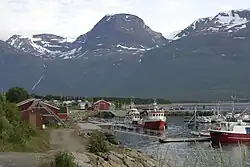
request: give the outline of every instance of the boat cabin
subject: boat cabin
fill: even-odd
[[[128,109],[128,111],[125,117],[126,120],[130,122],[132,121],[132,123],[140,120],[141,119],[140,116],[140,112],[135,108],[130,108],[132,109]]]
[[[238,122],[222,122],[216,125],[218,126],[214,127],[215,130],[230,131],[240,132],[241,133],[246,131],[245,128],[248,127],[249,129],[249,133],[250,131],[250,126],[246,123],[241,120],[236,121]]]
[[[165,120],[165,113],[163,112],[150,112],[148,115],[148,119],[153,120]]]

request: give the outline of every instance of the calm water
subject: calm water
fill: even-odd
[[[181,163],[188,160],[193,160],[189,164],[194,162],[196,157],[204,157],[204,151],[211,156],[209,157],[218,157],[212,149],[210,142],[196,143],[173,143],[159,144],[157,140],[151,138],[140,136],[124,134],[125,133],[116,133],[117,137],[124,145],[141,150],[142,151],[157,158],[157,156],[162,158],[169,157],[175,161]],[[223,152],[223,156],[226,161],[236,161],[240,164],[242,161],[242,149],[247,150],[248,165],[250,167],[250,144],[245,144],[240,146],[237,144],[232,144],[228,145],[222,145]],[[166,131],[167,135],[171,137],[186,137],[191,136],[190,133],[191,130],[186,127],[184,121],[183,117],[168,117],[168,128]],[[240,167],[242,165],[236,165]],[[213,161],[218,161],[217,159]]]

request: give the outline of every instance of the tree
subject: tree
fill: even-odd
[[[11,124],[15,124],[19,122],[20,121],[20,117],[17,106],[15,104],[6,102],[4,103],[2,103],[2,108],[4,112],[4,115],[6,118]]]
[[[9,89],[7,93],[6,94],[6,100],[13,103],[18,103],[29,98],[29,95],[27,91],[23,88],[18,87],[14,87],[14,88]]]
[[[3,94],[0,93],[0,102],[3,102],[4,101],[4,97]]]

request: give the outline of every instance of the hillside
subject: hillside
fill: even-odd
[[[246,10],[233,10],[228,12],[220,12],[216,16],[198,19],[191,24],[172,38],[168,39],[164,38],[161,33],[157,33],[149,28],[142,19],[134,15],[126,14],[106,15],[88,32],[71,41],[66,38],[50,34],[36,35],[32,37],[25,38],[17,36],[20,40],[19,42],[13,42],[13,36],[5,43],[0,48],[5,48],[5,53],[0,55],[2,62],[9,62],[1,64],[0,77],[6,79],[2,87],[6,89],[15,85],[21,86],[31,91],[33,87],[33,92],[41,94],[73,95],[90,96],[123,96],[167,98],[173,100],[205,100],[228,99],[233,92],[239,97],[250,97],[250,92],[248,86],[250,82],[248,78],[249,64],[248,66],[249,56],[249,21],[250,11]],[[32,44],[34,43],[41,48],[49,50],[48,52],[36,52],[40,50],[26,48],[25,40]],[[61,47],[50,47],[54,45]],[[32,86],[37,82],[35,87]]]

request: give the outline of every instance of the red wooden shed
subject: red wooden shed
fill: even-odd
[[[103,100],[100,100],[96,101],[93,105],[94,110],[105,111],[105,110],[109,110],[109,109],[112,105],[113,104],[109,102],[102,99]]]
[[[63,119],[60,118],[60,109],[57,107],[50,104],[46,103],[39,99],[37,99],[31,98],[17,104],[18,107],[20,112],[21,120],[28,122],[28,123],[37,128],[42,128],[42,125],[45,124],[53,122],[54,123],[59,123],[64,124]]]

